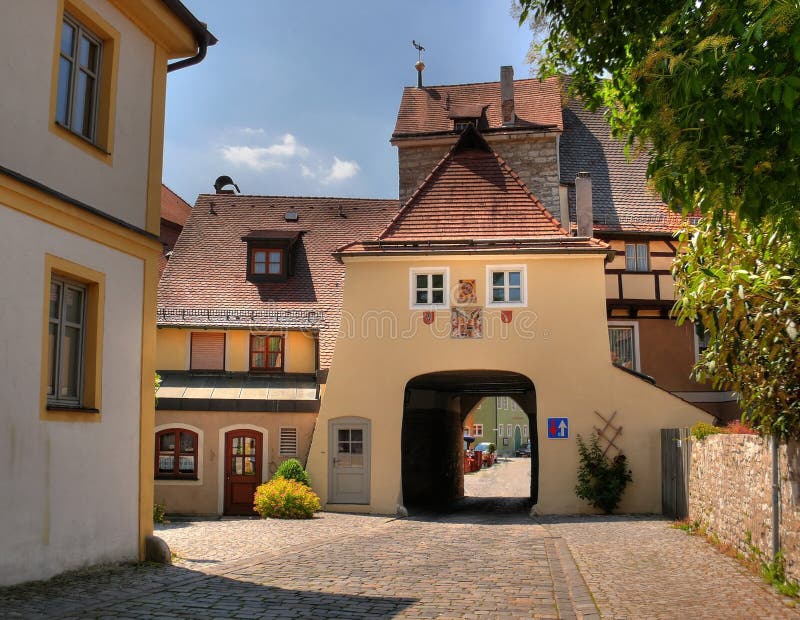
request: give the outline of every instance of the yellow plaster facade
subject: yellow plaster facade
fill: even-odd
[[[513,371],[530,379],[535,387],[537,411],[538,447],[540,461],[538,511],[542,513],[573,513],[590,511],[574,494],[578,461],[576,434],[588,436],[599,422],[595,410],[607,416],[617,411],[617,421],[624,428],[620,444],[630,462],[634,481],[625,494],[620,510],[634,512],[660,512],[660,428],[691,425],[698,421],[711,421],[711,417],[688,403],[612,365],[609,357],[603,253],[576,255],[496,255],[396,257],[345,257],[344,319],[308,459],[308,468],[322,501],[328,510],[354,510],[376,513],[395,513],[403,504],[401,470],[401,441],[406,383],[419,375],[444,371],[471,370]],[[475,279],[478,288],[477,305],[485,307],[483,338],[463,340],[450,338],[450,310],[436,311],[433,325],[424,325],[421,311],[409,309],[409,273],[413,268],[449,268],[450,287],[460,279]],[[368,504],[340,505],[329,503],[331,462],[329,429],[340,418],[363,418],[369,422],[371,461]],[[527,307],[512,308],[512,323],[503,323],[499,311],[486,306],[485,276],[487,266],[515,264],[524,266],[527,276]],[[570,421],[570,440],[546,439],[548,417],[567,417]]]

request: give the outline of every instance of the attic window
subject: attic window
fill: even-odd
[[[478,118],[465,118],[461,119],[454,119],[454,131],[462,131],[467,128],[468,124],[473,124],[476,128],[479,120]]]
[[[256,230],[249,233],[241,239],[247,243],[247,279],[253,282],[268,282],[285,281],[292,274],[293,254],[294,247],[300,235],[299,231],[261,230]]]

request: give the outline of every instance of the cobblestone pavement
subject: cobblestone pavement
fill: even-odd
[[[491,467],[484,467],[480,471],[464,475],[464,485],[465,495],[472,497],[530,497],[530,478],[531,458],[501,458]]]
[[[789,603],[732,560],[720,554],[701,539],[673,529],[662,519],[637,517],[541,517],[532,522],[519,510],[523,500],[503,502],[473,498],[446,515],[423,514],[407,519],[325,513],[310,521],[237,520],[201,521],[159,527],[159,532],[177,553],[174,566],[133,565],[100,567],[45,582],[0,590],[0,618],[201,618],[601,618],[735,618],[799,618]]]
[[[312,521],[230,520],[198,522],[162,527],[159,532],[179,554],[174,567],[120,566],[95,569],[48,582],[0,590],[0,617],[24,618],[395,618],[597,618],[596,608],[562,540],[549,536],[544,528],[519,513],[459,512],[449,515],[429,515],[400,520],[376,517],[324,513]]]
[[[703,539],[669,527],[669,522],[659,517],[590,517],[541,517],[537,519],[551,534],[565,541],[594,597],[603,618],[612,619],[671,619],[676,618],[731,619],[800,618],[800,611],[794,606],[796,602],[782,596],[734,560],[723,555]]]

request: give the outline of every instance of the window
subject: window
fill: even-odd
[[[261,335],[252,334],[250,338],[250,370],[279,371],[283,369],[284,353],[284,340],[283,336]]]
[[[66,13],[62,25],[58,79],[56,118],[57,122],[90,141],[95,142],[98,105],[98,87],[102,49],[102,41]]]
[[[626,265],[626,270],[632,272],[645,272],[649,271],[648,243],[625,243]]]
[[[498,436],[500,438],[502,438],[504,434],[504,426],[501,424],[500,424],[497,430]]]
[[[525,266],[493,266],[487,268],[487,305],[500,306],[523,306],[527,303],[525,285]]]
[[[192,332],[191,337],[190,370],[217,371],[225,370],[225,334],[221,332]]]
[[[251,251],[251,274],[256,275],[271,275],[280,276],[284,275],[284,252],[280,249],[269,249],[253,248]]]
[[[701,357],[708,348],[710,340],[710,332],[704,329],[701,324],[695,324],[695,364],[699,361]]]
[[[46,253],[42,324],[41,387],[40,418],[51,421],[70,422],[78,421],[95,422],[101,420],[99,415],[87,416],[79,414],[100,414],[102,376],[103,318],[105,275],[84,266]]]
[[[483,424],[474,424],[473,429],[473,436],[476,437],[482,437],[483,435]]]
[[[449,273],[447,269],[429,269],[423,270],[411,269],[411,294],[410,304],[412,309],[445,308],[449,302],[447,293],[449,284]]]
[[[461,119],[454,119],[454,131],[462,131],[466,129],[471,123],[476,127],[478,126],[479,118],[463,118]]]
[[[528,425],[523,425],[522,430],[522,435],[523,437],[527,437],[528,435]]]
[[[293,427],[280,427],[279,450],[279,456],[297,456],[297,451],[298,440],[297,435],[297,428]]]
[[[156,458],[155,469],[155,479],[197,479],[197,467],[198,437],[197,433],[184,429],[174,429],[161,430],[156,435],[155,454]]]
[[[87,293],[84,286],[53,276],[50,283],[49,324],[48,337],[47,396],[48,404],[80,407],[81,401]]]
[[[50,105],[50,129],[94,157],[108,164],[112,163],[118,58],[120,34],[83,0],[64,0],[64,10],[60,17],[59,28],[54,49],[51,98]]]
[[[508,424],[506,425],[507,429],[507,433],[506,433],[508,437],[511,437],[513,433],[513,426],[512,424]]]
[[[634,324],[622,325],[618,324],[608,326],[611,357],[612,363],[618,366],[632,370],[639,371],[639,364],[637,348],[637,326]]]

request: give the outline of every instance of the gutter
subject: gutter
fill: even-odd
[[[171,72],[201,63],[206,56],[208,47],[215,45],[218,41],[214,35],[208,31],[206,24],[198,20],[183,4],[180,0],[162,0],[168,9],[182,22],[186,25],[193,34],[198,46],[198,52],[195,56],[187,58],[168,64],[167,68],[167,72]]]

